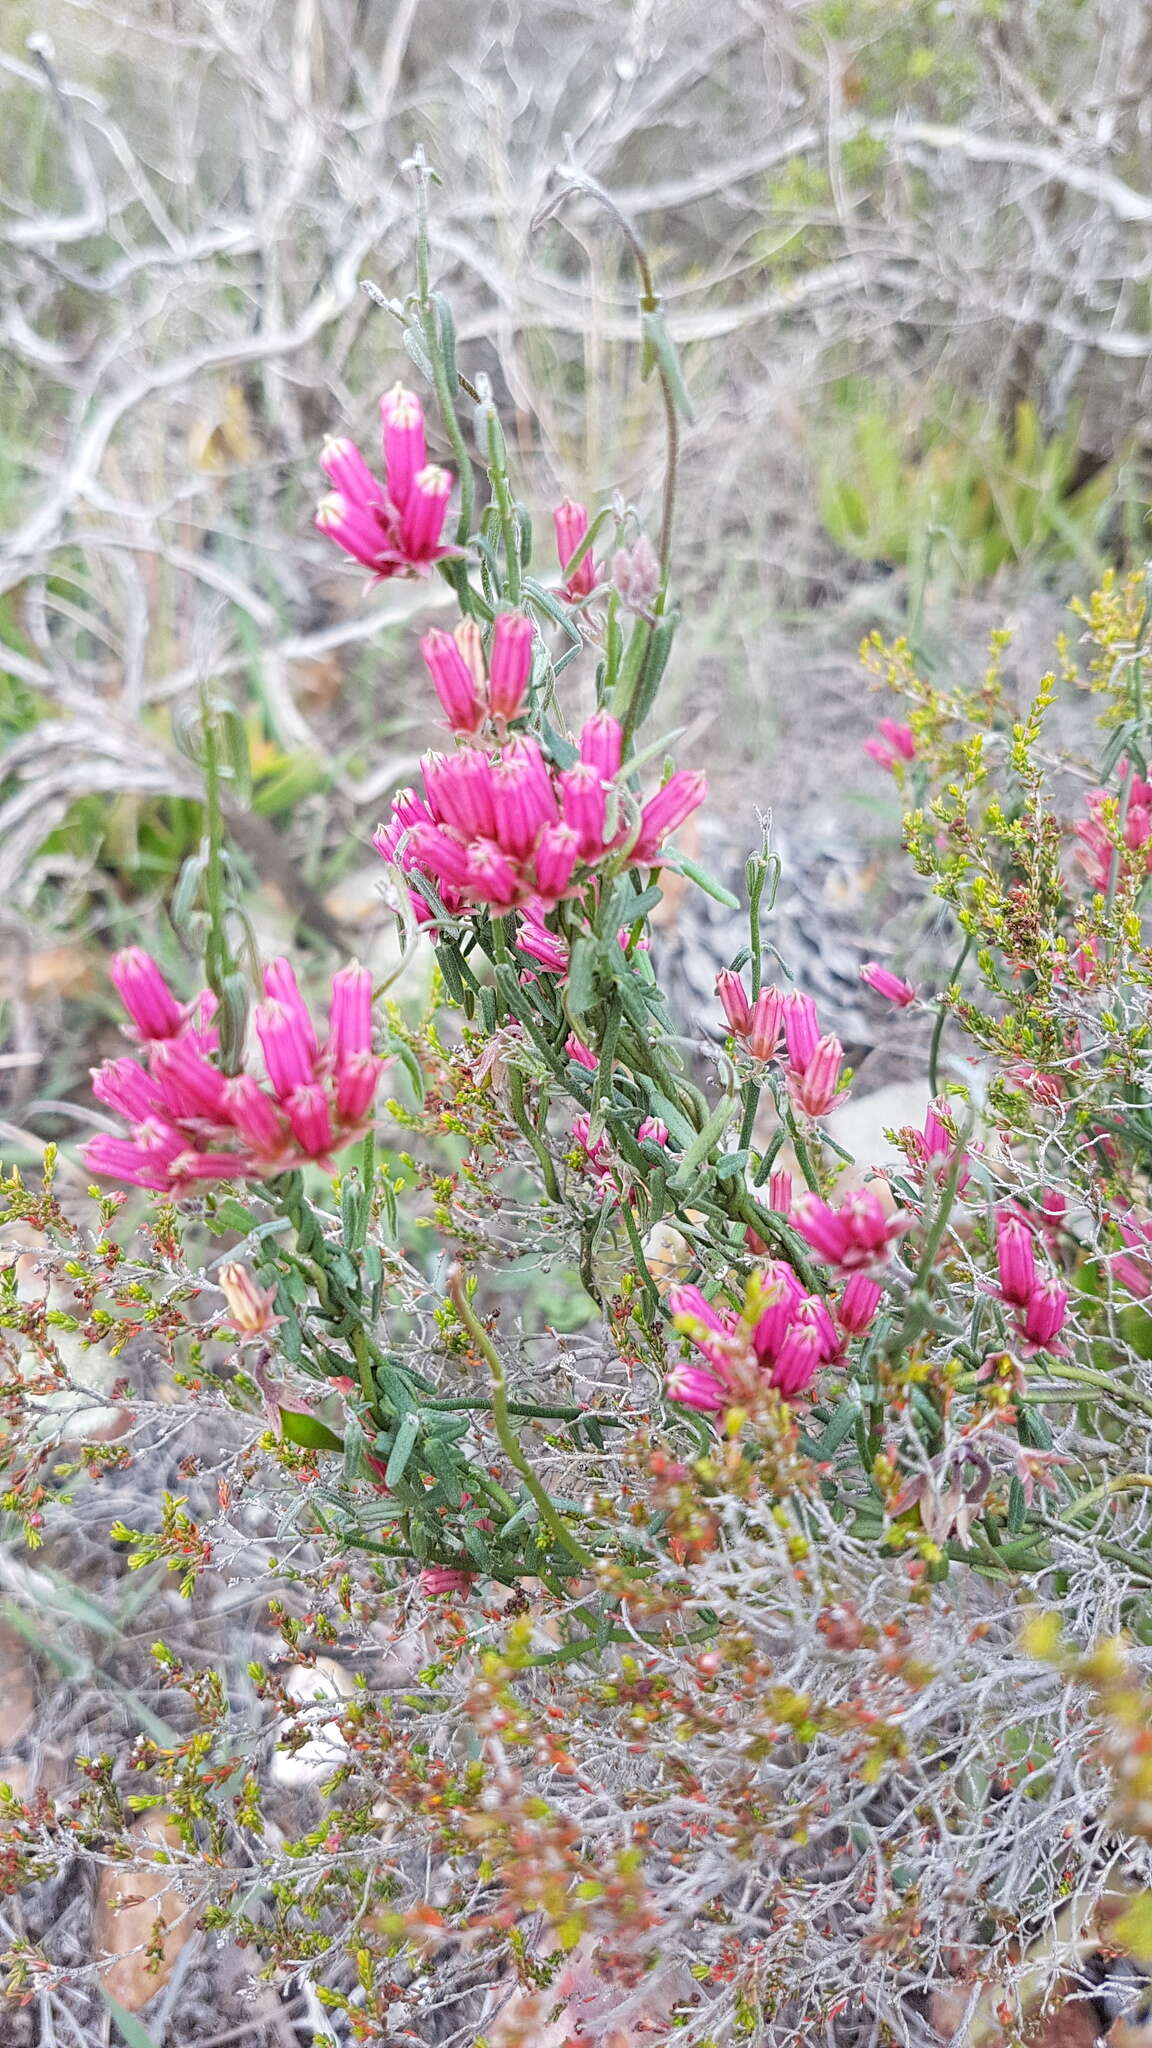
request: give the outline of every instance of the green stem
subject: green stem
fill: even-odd
[[[554,1540],[572,1556],[584,1571],[593,1570],[595,1559],[569,1528],[554,1506],[545,1488],[541,1485],[516,1437],[510,1422],[503,1362],[466,1296],[462,1273],[457,1266],[449,1279],[449,1297],[467,1332],[489,1367],[493,1418],[498,1439],[509,1461],[519,1474]]]
[[[937,1014],[930,1043],[928,1067],[930,1088],[933,1098],[939,1093],[938,1063],[943,1031],[948,1012],[946,996],[958,983],[960,975],[975,942],[974,935],[968,934],[952,972],[947,988],[938,999]]]

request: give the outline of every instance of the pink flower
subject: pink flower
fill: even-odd
[[[780,1044],[784,998],[776,987],[762,988],[751,1007],[749,1023],[746,1039],[747,1049],[752,1058],[765,1062],[775,1057]]]
[[[402,508],[407,505],[418,477],[425,470],[428,460],[422,407],[418,398],[398,382],[380,401],[383,454],[389,494],[395,506]]]
[[[851,1274],[846,1283],[836,1311],[841,1326],[848,1335],[860,1335],[871,1325],[882,1297],[881,1285],[862,1272],[858,1271]]]
[[[204,1119],[210,1122],[225,1121],[225,1075],[182,1037],[153,1042],[149,1059],[152,1078],[158,1090],[163,1113],[174,1121]]]
[[[589,596],[596,587],[596,570],[590,549],[573,571],[568,568],[588,531],[589,521],[586,508],[577,502],[567,498],[555,510],[553,515],[557,552],[564,580],[564,590],[569,599],[575,600]]]
[[[1063,1327],[1067,1315],[1068,1293],[1055,1276],[1050,1274],[1037,1282],[1032,1289],[1023,1308],[1021,1326],[1026,1340],[1038,1347],[1048,1347]]]
[[[422,764],[429,803],[438,824],[449,826],[464,839],[480,836],[493,837],[496,829],[497,790],[493,763],[486,754],[470,747],[448,756],[433,753],[425,756]]]
[[[522,711],[531,666],[534,631],[531,619],[519,612],[499,612],[494,620],[489,661],[489,698],[493,716],[506,721],[514,720]]]
[[[326,442],[320,463],[334,489],[319,504],[315,525],[379,578],[428,573],[435,562],[461,551],[443,542],[442,534],[453,483],[449,473],[427,462],[422,409],[415,395],[398,386],[381,401],[385,474],[383,483],[373,475],[358,448],[345,438]]]
[[[789,1400],[808,1386],[822,1362],[820,1334],[814,1324],[797,1320],[790,1325],[770,1372],[770,1384]]]
[[[476,733],[484,723],[486,707],[483,696],[454,636],[439,629],[432,629],[420,640],[420,652],[433,680],[438,697],[453,731],[457,733]]]
[[[843,1045],[834,1035],[828,1034],[820,1039],[803,1069],[792,1068],[786,1076],[789,1094],[795,1106],[812,1118],[822,1116],[832,1107],[840,1090],[840,1081],[843,1062]]]
[[[495,842],[477,839],[467,848],[464,890],[469,899],[502,911],[514,906],[522,893],[523,879],[516,862]]]
[[[739,1037],[745,1036],[751,1027],[752,1013],[748,994],[740,974],[732,970],[724,970],[717,976],[716,989],[730,1032]]]
[[[797,1229],[822,1260],[846,1273],[877,1268],[885,1263],[896,1241],[909,1226],[911,1218],[889,1215],[872,1189],[863,1188],[846,1197],[837,1210],[813,1192],[802,1194],[794,1205],[793,1218]]]
[[[716,1413],[729,1405],[729,1397],[718,1380],[711,1372],[686,1360],[675,1360],[669,1368],[665,1384],[668,1398],[703,1413]]]
[[[535,847],[534,864],[537,891],[545,902],[557,902],[566,896],[580,853],[579,837],[567,824],[551,824],[543,831]]]
[[[568,947],[566,941],[548,928],[544,921],[544,905],[530,902],[523,907],[516,942],[520,949],[553,973],[563,973],[568,964]]]
[[[607,785],[595,764],[581,760],[560,774],[559,783],[564,821],[576,834],[581,856],[588,861],[595,861],[604,853]]]
[[[142,1123],[160,1109],[160,1093],[154,1082],[136,1060],[123,1057],[92,1070],[92,1088],[96,1098],[131,1123]]]
[[[147,1041],[175,1037],[184,1027],[186,1012],[177,1002],[154,959],[139,947],[131,947],[115,955],[110,968],[111,979],[141,1038]]]
[[[666,1299],[674,1319],[685,1318],[704,1325],[708,1329],[720,1333],[729,1333],[733,1326],[733,1319],[726,1312],[718,1311],[695,1284],[678,1283],[669,1288]]]
[[[626,608],[632,611],[646,612],[651,606],[660,588],[661,576],[659,559],[646,535],[640,535],[632,547],[618,549],[612,557],[612,581]]]
[[[905,1126],[899,1134],[902,1147],[911,1164],[925,1173],[931,1172],[937,1180],[946,1179],[951,1171],[957,1148],[957,1140],[942,1119],[940,1112],[950,1113],[945,1098],[938,1098],[927,1106],[922,1132]],[[957,1192],[962,1194],[970,1178],[969,1157],[965,1154],[959,1169],[957,1180]]]
[[[501,848],[515,859],[522,859],[532,851],[541,832],[548,825],[559,822],[556,796],[544,757],[538,743],[530,736],[521,736],[504,750],[491,770],[496,839]]]
[[[807,1067],[815,1051],[821,1035],[816,1007],[812,998],[798,991],[792,991],[781,998],[781,1014],[789,1063],[794,1071],[801,1072]]]
[[[870,962],[860,968],[860,979],[883,998],[903,1008],[912,1004],[916,999],[916,991],[912,985],[878,963]]]
[[[661,1148],[667,1147],[669,1136],[668,1127],[661,1118],[649,1116],[642,1121],[637,1130],[637,1138],[640,1143],[649,1142]]]
[[[633,862],[650,862],[656,859],[666,838],[703,802],[707,787],[706,778],[701,774],[683,770],[674,774],[642,807],[639,832],[630,856]]]
[[[594,1174],[602,1181],[610,1176],[612,1161],[611,1150],[603,1133],[594,1142],[591,1133],[591,1119],[587,1113],[582,1112],[573,1119],[571,1130],[577,1145],[585,1155]]]
[[[596,1071],[599,1064],[597,1056],[575,1033],[570,1033],[565,1044],[565,1050],[569,1060],[589,1071]]]
[[[581,731],[579,744],[581,760],[594,767],[605,781],[611,781],[619,771],[622,755],[622,729],[618,721],[602,708],[588,718]]]
[[[769,1207],[773,1211],[787,1216],[791,1215],[793,1204],[793,1175],[786,1169],[778,1169],[771,1174],[769,1180]]]
[[[472,1590],[475,1574],[467,1570],[447,1567],[435,1566],[422,1569],[419,1576],[420,1591],[429,1597],[452,1594],[467,1597]]]
[[[1037,1284],[1035,1253],[1032,1232],[1018,1212],[1010,1209],[1001,1209],[996,1216],[997,1256],[1002,1299],[1018,1307],[1026,1307]]]
[[[874,761],[891,772],[899,763],[912,761],[916,755],[915,737],[910,727],[889,719],[881,719],[877,734],[865,742],[865,750]]]

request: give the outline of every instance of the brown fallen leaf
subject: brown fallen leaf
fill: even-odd
[[[95,1960],[102,1965],[110,1958],[110,1966],[101,1969],[101,1981],[108,1992],[128,2011],[137,2014],[166,1982],[184,1946],[196,1931],[196,1918],[174,1888],[175,1867],[156,1863],[149,1855],[150,1848],[173,1850],[181,1845],[178,1830],[160,1809],[143,1816],[132,1829],[132,1840],[144,1867],[118,1864],[104,1869],[99,1882],[92,1937]]]

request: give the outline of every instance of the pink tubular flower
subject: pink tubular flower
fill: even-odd
[[[667,1147],[669,1136],[668,1128],[662,1118],[649,1116],[642,1121],[637,1130],[637,1141],[642,1143],[649,1142],[661,1148]]]
[[[570,1033],[565,1044],[565,1051],[570,1061],[589,1071],[596,1071],[599,1064],[597,1056],[575,1033]]]
[[[861,1271],[850,1274],[836,1309],[836,1314],[842,1328],[849,1335],[860,1335],[871,1325],[882,1297],[881,1285]]]
[[[1001,1209],[996,1216],[997,1255],[1001,1296],[1006,1302],[1025,1309],[1037,1284],[1034,1242],[1031,1230],[1018,1212],[1010,1209]]]
[[[878,733],[865,742],[865,751],[881,766],[891,772],[901,763],[913,760],[916,755],[915,737],[910,727],[889,719],[883,719],[879,722]]]
[[[428,459],[422,407],[418,398],[398,382],[380,401],[383,454],[390,498],[401,509],[408,503],[416,477],[426,468]]]
[[[789,1094],[795,1106],[811,1117],[823,1116],[832,1107],[840,1091],[840,1081],[843,1062],[843,1046],[836,1036],[829,1034],[819,1040],[807,1064],[801,1069],[792,1068],[786,1076]]]
[[[730,1335],[734,1327],[734,1319],[726,1312],[721,1312],[706,1298],[698,1287],[692,1284],[679,1283],[669,1288],[666,1300],[676,1326],[698,1343],[702,1334]]]
[[[146,1041],[168,1039],[180,1033],[185,1021],[185,1011],[177,1002],[154,959],[140,947],[131,947],[117,954],[111,963],[111,979],[141,1038]]]
[[[946,1098],[938,1098],[928,1104],[922,1130],[917,1132],[912,1126],[903,1127],[899,1134],[901,1146],[910,1164],[924,1174],[931,1173],[936,1180],[946,1179],[951,1172],[957,1149],[957,1140],[942,1118],[942,1113],[950,1114]],[[967,1152],[960,1162],[956,1185],[958,1194],[962,1194],[971,1178]]]
[[[545,906],[538,902],[530,902],[523,906],[516,942],[520,949],[549,971],[563,974],[568,962],[568,946],[563,938],[549,929],[544,921]]]
[[[782,1028],[784,999],[777,988],[771,986],[762,989],[751,1006],[749,1023],[746,1039],[747,1052],[756,1060],[765,1062],[774,1058],[779,1050]]]
[[[553,515],[557,552],[564,580],[564,593],[573,600],[589,596],[596,587],[596,570],[590,549],[573,571],[569,572],[569,565],[588,532],[589,522],[586,508],[577,502],[567,498],[555,510]]]
[[[603,853],[607,795],[607,786],[596,766],[580,760],[572,768],[562,771],[559,777],[561,801],[565,823],[575,832],[581,856],[587,861],[594,861]]]
[[[431,675],[439,700],[453,731],[457,733],[476,733],[484,723],[486,707],[483,696],[454,636],[439,629],[432,629],[420,640],[420,653]]]
[[[783,1025],[789,1064],[794,1071],[801,1072],[806,1068],[815,1051],[821,1035],[816,1007],[812,998],[798,991],[792,991],[781,998],[781,1020]]]
[[[717,1413],[728,1405],[729,1399],[718,1379],[709,1371],[686,1360],[675,1360],[669,1368],[665,1384],[666,1392],[669,1399],[703,1413]]]
[[[471,899],[501,911],[513,908],[522,890],[522,878],[514,860],[494,842],[481,839],[473,842],[467,850],[464,890]]]
[[[467,1597],[472,1589],[475,1575],[468,1570],[446,1567],[435,1566],[423,1568],[419,1576],[420,1591],[429,1597],[452,1594]]]
[[[1020,1320],[1023,1333],[1029,1343],[1038,1347],[1049,1346],[1063,1327],[1067,1315],[1068,1293],[1055,1276],[1050,1273],[1034,1285],[1023,1308]]]
[[[116,1061],[93,1075],[96,1095],[130,1122],[132,1138],[102,1137],[90,1141],[84,1157],[93,1171],[175,1196],[210,1180],[256,1178],[289,1170],[312,1158],[326,1163],[333,1150],[363,1133],[383,1064],[371,1052],[371,978],[354,963],[334,977],[327,1041],[322,1050],[289,961],[280,958],[265,969],[266,1001],[255,1008],[254,1020],[272,1092],[268,1092],[250,1072],[228,1077],[213,1061],[210,1037],[200,1022],[208,1007],[201,998],[180,1013],[184,1022],[178,1034],[149,1041],[149,1074],[135,1060]]]
[[[751,1025],[752,1013],[749,996],[740,974],[732,970],[724,970],[717,976],[716,990],[730,1031],[737,1037],[746,1037]]]
[[[218,1122],[222,1120],[225,1098],[225,1076],[183,1037],[154,1042],[150,1050],[150,1070],[160,1098],[162,1113],[174,1121],[202,1119]]]
[[[158,1112],[160,1107],[160,1094],[154,1082],[136,1060],[124,1056],[92,1070],[92,1089],[97,1099],[133,1124],[143,1122]]]
[[[539,743],[524,735],[505,749],[491,771],[496,840],[505,853],[522,861],[532,850],[545,827],[559,822],[556,795]]]
[[[489,698],[493,716],[508,721],[518,717],[523,707],[531,666],[534,629],[530,618],[519,612],[501,612],[495,617],[489,661]]]
[[[820,1334],[814,1324],[797,1320],[790,1325],[771,1368],[770,1383],[788,1400],[804,1390],[811,1381],[822,1362]]]
[[[379,578],[428,573],[436,561],[461,551],[443,543],[442,533],[453,481],[446,471],[428,465],[422,411],[416,396],[398,386],[381,401],[385,479],[379,482],[354,444],[344,438],[326,442],[320,463],[334,489],[319,504],[315,525]]]
[[[887,1000],[902,1008],[909,1007],[916,999],[916,990],[912,985],[877,962],[870,962],[860,968],[860,979],[875,992]]]
[[[622,755],[622,729],[618,721],[602,708],[588,719],[580,732],[580,759],[595,769],[605,781],[611,781],[619,771]]]
[[[787,1216],[791,1216],[793,1205],[793,1175],[788,1169],[779,1169],[771,1173],[769,1180],[769,1206],[773,1211]]]
[[[537,888],[544,902],[557,902],[566,896],[580,852],[578,835],[567,825],[555,824],[545,828],[535,847],[534,865]]]
[[[800,1196],[795,1205],[792,1217],[799,1232],[822,1260],[845,1273],[878,1268],[886,1262],[896,1241],[908,1227],[911,1218],[889,1215],[873,1190],[865,1187],[846,1197],[837,1210],[811,1191]]]
[[[706,778],[700,773],[682,770],[674,774],[642,807],[639,832],[630,856],[633,862],[650,862],[656,859],[667,836],[678,828],[703,802],[707,787]]]
[[[260,1158],[268,1161],[277,1160],[283,1154],[288,1138],[286,1121],[280,1107],[261,1088],[255,1078],[248,1074],[241,1074],[229,1079],[225,1085],[225,1100],[228,1118],[250,1150]]]

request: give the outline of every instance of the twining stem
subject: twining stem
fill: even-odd
[[[448,1281],[448,1294],[461,1321],[489,1367],[493,1421],[498,1439],[510,1463],[519,1474],[554,1540],[572,1556],[584,1571],[593,1570],[595,1559],[568,1527],[534,1473],[511,1425],[503,1362],[467,1298],[461,1268],[454,1267]]]

